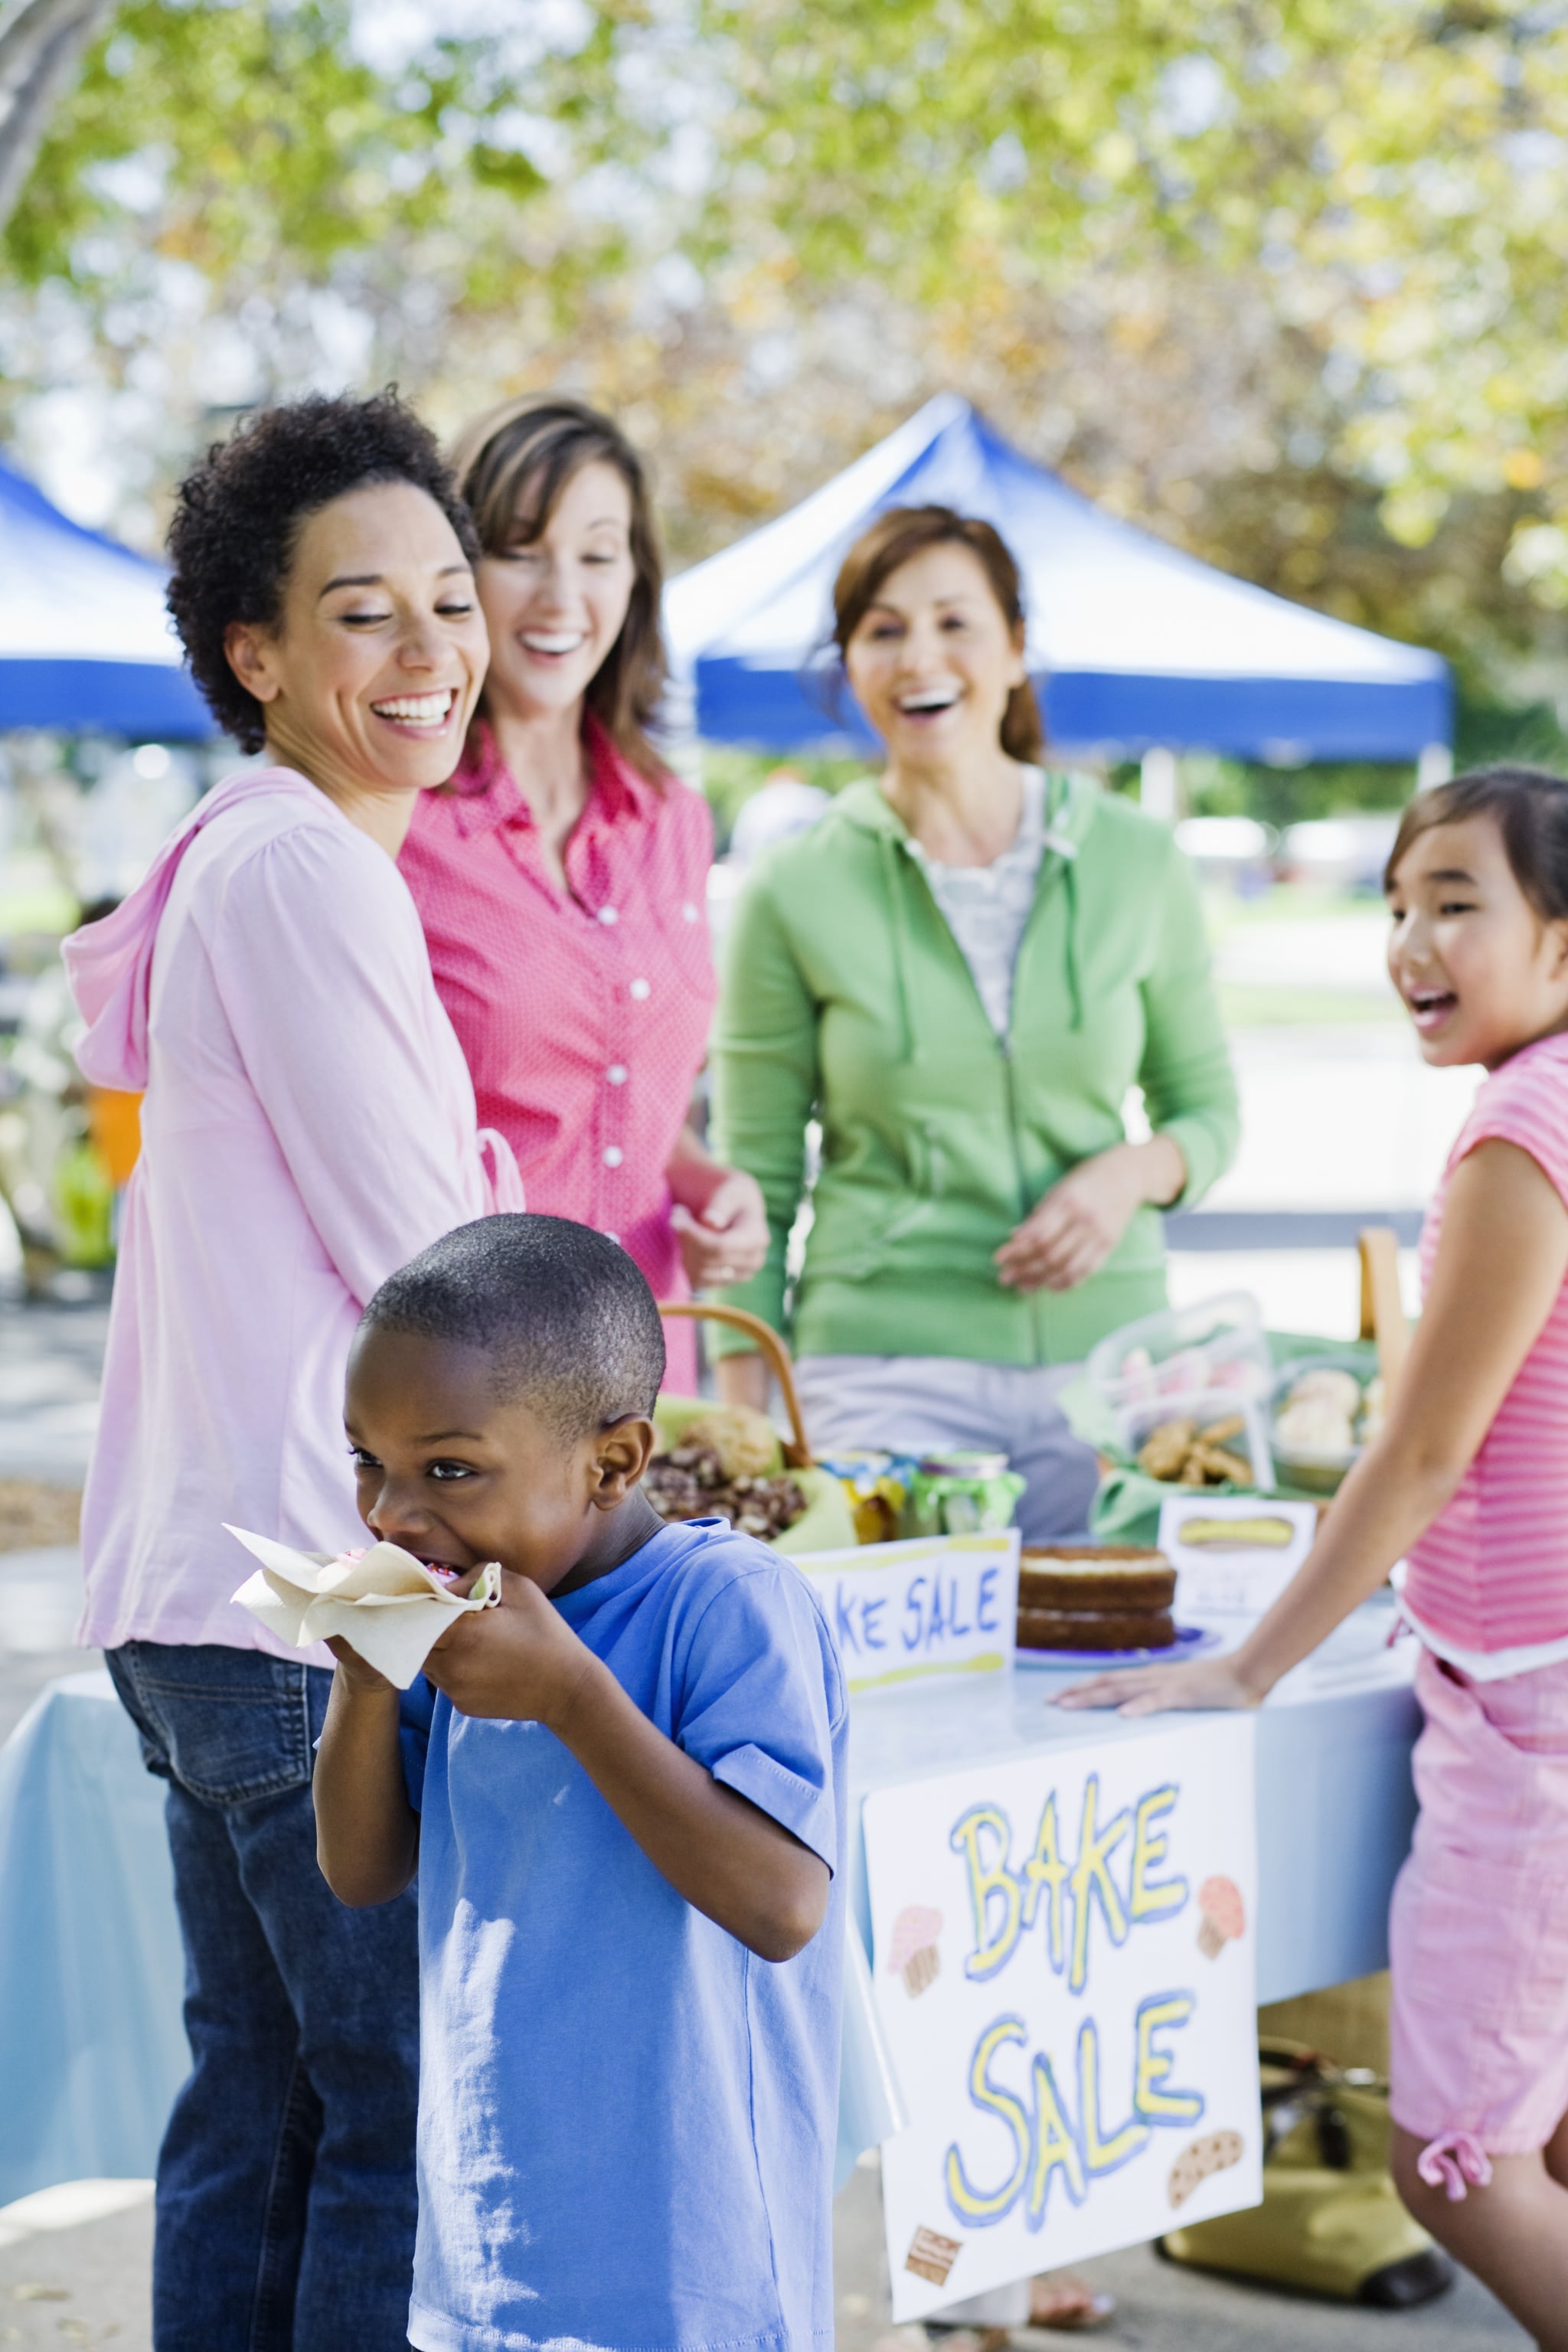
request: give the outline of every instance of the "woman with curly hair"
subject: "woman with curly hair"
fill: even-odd
[[[658,619],[662,568],[644,468],[613,421],[572,398],[527,396],[480,417],[460,437],[454,461],[481,541],[477,586],[490,634],[491,666],[463,761],[449,787],[421,800],[399,860],[425,924],[437,984],[470,1064],[481,1114],[514,1148],[532,1208],[586,1223],[621,1241],[661,1299],[755,1274],[768,1244],[763,1196],[750,1174],[716,1164],[687,1122],[715,992],[704,908],[712,827],[705,802],[668,775],[648,737],[666,675]],[[694,1327],[684,1321],[667,1326],[670,1389],[695,1388]]]
[[[288,1651],[230,1601],[246,1563],[225,1521],[308,1549],[339,1550],[363,1538],[342,1419],[345,1359],[363,1304],[392,1272],[450,1228],[521,1199],[510,1151],[477,1132],[472,1085],[433,984],[416,913],[395,862],[419,795],[451,774],[484,677],[488,643],[474,589],[472,527],[428,432],[390,394],[364,401],[310,399],[255,415],[183,484],[172,532],[169,603],[199,687],[241,749],[267,755],[204,799],[125,904],[66,943],[70,982],[88,1026],[79,1060],[94,1083],[143,1092],[142,1155],[126,1195],[97,1446],[84,1498],[85,1643],[100,1646],[152,1770],[168,1780],[167,1821],[186,1963],[185,2021],[194,2059],[159,2156],[153,2293],[158,2352],[390,2352],[405,2345],[415,2218],[417,1979],[414,1896],[361,1913],[340,1907],[317,1870],[310,1778],[331,1677],[328,1653]]]

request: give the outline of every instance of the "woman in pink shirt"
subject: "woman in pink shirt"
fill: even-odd
[[[1143,1714],[1163,1706],[1252,1706],[1406,1558],[1401,1607],[1422,1646],[1415,1683],[1426,1720],[1414,1761],[1421,1814],[1393,1901],[1390,2095],[1395,2184],[1415,2215],[1496,2294],[1542,2347],[1568,2348],[1568,782],[1540,771],[1503,766],[1458,778],[1408,804],[1387,868],[1391,972],[1432,1066],[1480,1065],[1488,1074],[1450,1157],[1423,1234],[1424,1311],[1381,1434],[1348,1476],[1310,1556],[1288,1591],[1230,1658],[1100,1677],[1062,1701]]]
[[[417,797],[451,772],[483,677],[488,646],[472,580],[472,528],[430,435],[391,396],[362,402],[315,399],[258,415],[184,484],[173,529],[170,602],[196,678],[222,725],[266,764],[242,770],[202,802],[121,908],[66,943],[70,982],[88,1026],[79,1060],[95,1084],[144,1091],[142,1153],[126,1194],[98,1442],[84,1498],[85,1643],[101,1645],[152,1770],[168,1780],[167,1819],[186,1961],[185,2020],[194,2060],[159,2155],[153,2293],[158,2352],[390,2352],[405,2345],[416,2205],[417,1972],[415,1899],[357,1914],[338,1906],[317,1870],[310,1777],[331,1676],[326,1651],[288,1651],[230,1600],[247,1566],[225,1521],[314,1550],[363,1541],[342,1416],[345,1360],[362,1307],[390,1274],[447,1230],[521,1199],[506,1145],[477,1134],[472,1086],[432,983],[416,914],[394,862]]]
[[[687,1121],[715,994],[704,905],[712,833],[706,803],[668,773],[648,741],[665,677],[658,621],[662,571],[645,478],[637,454],[612,422],[575,400],[523,398],[482,417],[460,437],[455,464],[483,547],[477,576],[492,651],[481,709],[451,785],[421,800],[399,860],[425,926],[437,985],[469,1062],[481,1117],[513,1146],[532,1209],[584,1222],[621,1241],[661,1299],[747,1277],[766,1254],[766,1213],[754,1179],[713,1162]],[[692,1327],[667,1326],[672,1390],[696,1386]]]

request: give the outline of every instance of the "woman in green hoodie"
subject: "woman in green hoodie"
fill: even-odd
[[[1192,876],[1168,831],[1082,775],[1048,770],[1027,669],[1018,570],[990,525],[929,506],[885,512],[849,551],[835,585],[836,641],[854,696],[887,748],[882,777],[849,786],[814,831],[776,849],[751,880],[733,921],[713,1060],[720,1156],[756,1177],[767,1201],[772,1246],[761,1274],[724,1296],[785,1329],[785,1250],[805,1186],[807,1123],[820,1120],[823,1152],[791,1326],[809,1428],[820,1453],[864,1445],[1005,1451],[1027,1481],[1018,1515],[1027,1542],[1082,1529],[1095,1492],[1094,1457],[1068,1432],[1053,1397],[1095,1341],[1166,1299],[1160,1209],[1201,1198],[1235,1153],[1238,1112]],[[761,1358],[722,1334],[720,1393],[758,1403],[766,1391]],[[1131,1088],[1142,1087],[1152,1135],[1129,1140],[1122,1108]]]

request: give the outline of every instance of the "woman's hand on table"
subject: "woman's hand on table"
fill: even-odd
[[[1258,1706],[1265,1693],[1246,1680],[1237,1655],[1135,1668],[1122,1668],[1099,1675],[1058,1695],[1052,1703],[1068,1710],[1107,1708],[1131,1718],[1166,1711],[1237,1710]]]
[[[1178,1146],[1166,1137],[1155,1137],[1144,1145],[1120,1144],[1080,1163],[1053,1186],[994,1255],[1001,1285],[1026,1292],[1046,1288],[1059,1291],[1073,1288],[1098,1271],[1119,1244],[1138,1208],[1149,1202],[1163,1205],[1178,1197],[1186,1181],[1185,1165]]]
[[[700,1208],[677,1201],[672,1212],[672,1223],[679,1236],[686,1276],[694,1291],[726,1286],[746,1280],[761,1269],[768,1252],[769,1235],[765,1204],[757,1181],[742,1170],[715,1168],[711,1172],[718,1178]]]

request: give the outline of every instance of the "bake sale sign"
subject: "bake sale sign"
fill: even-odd
[[[883,2147],[884,2206],[895,2322],[918,2319],[984,2290],[1260,2201],[1261,2159],[1255,2003],[1254,1723],[1240,1716],[1163,1725],[1156,1738],[1095,1739],[872,1792],[864,1808],[877,2007],[910,2122]]]

